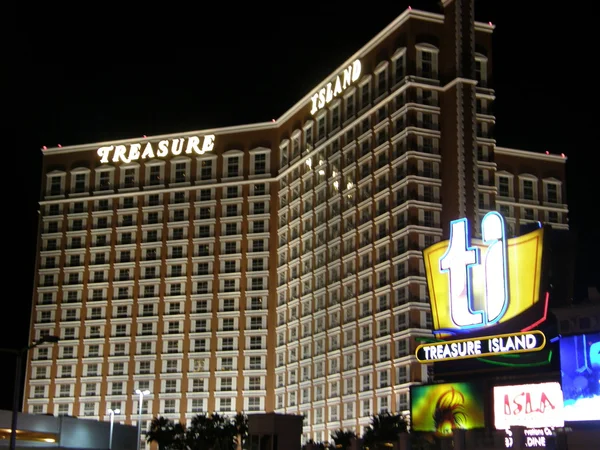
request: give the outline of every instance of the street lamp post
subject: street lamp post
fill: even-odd
[[[137,445],[137,450],[141,450],[141,427],[142,415],[143,397],[150,394],[150,390],[144,390],[136,389],[135,392],[139,397],[139,413],[138,422]]]
[[[120,414],[120,409],[116,409],[114,410],[109,408],[107,412],[109,413],[110,419],[109,443],[109,450],[113,449],[112,448],[113,431],[114,419],[114,415],[116,414]]]
[[[21,369],[23,357],[27,354],[28,351],[44,343],[56,343],[60,340],[57,336],[45,335],[32,344],[21,349],[0,349],[0,352],[13,353],[16,358],[15,378],[13,390],[13,403],[11,423],[11,434],[9,448],[11,450],[16,450],[16,445],[17,426],[19,405],[21,392]]]

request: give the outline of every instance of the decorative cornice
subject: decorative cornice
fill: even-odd
[[[519,157],[542,160],[545,161],[561,163],[566,163],[568,157],[560,155],[553,155],[540,153],[524,150],[513,149],[501,147],[494,147],[494,151],[496,154],[500,154]]]

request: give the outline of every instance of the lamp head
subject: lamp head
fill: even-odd
[[[149,395],[150,393],[150,391],[146,389],[146,390],[135,389],[135,394],[140,395],[144,395],[142,396]]]

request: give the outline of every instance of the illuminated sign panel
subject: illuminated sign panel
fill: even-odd
[[[424,363],[429,363],[438,361],[464,359],[506,354],[520,353],[536,351],[543,349],[546,343],[545,335],[540,331],[534,330],[529,332],[500,335],[478,338],[445,341],[437,343],[423,344],[419,345],[416,350],[416,356],[418,361]]]
[[[101,163],[118,162],[129,163],[141,159],[163,158],[169,155],[194,154],[201,155],[214,149],[215,135],[206,135],[204,136],[190,136],[183,138],[178,138],[167,140],[162,140],[157,143],[148,142],[125,145],[113,145],[101,147],[97,151]]]
[[[318,91],[311,96],[312,107],[311,112],[313,115],[322,109],[336,97],[344,91],[361,76],[361,64],[360,60],[356,60],[333,80],[328,83]]]
[[[467,429],[484,428],[485,424],[483,400],[484,394],[481,385],[467,382],[451,383],[412,386],[410,391],[411,407],[411,430],[422,432],[430,432],[440,436],[448,436],[452,434],[454,429]]]
[[[471,239],[467,219],[453,220],[450,225],[450,239],[435,244],[425,249],[423,253],[431,306],[434,339],[429,343],[419,345],[416,350],[417,359],[423,363],[439,362],[460,359],[476,358],[485,362],[493,360],[497,364],[499,355],[537,352],[546,348],[546,338],[543,332],[534,329],[547,319],[549,295],[541,296],[544,229],[540,228],[527,234],[512,239],[507,238],[505,220],[500,213],[493,211],[486,214],[481,221],[481,240]],[[500,361],[514,366],[520,365],[531,359],[523,355],[520,361]],[[548,359],[535,358],[537,364],[548,364]]]
[[[450,335],[467,333],[476,329],[505,322],[517,316],[541,300],[539,296],[541,273],[543,228],[513,239],[506,239],[504,220],[498,212],[491,212],[484,216],[481,225],[483,239],[481,243],[470,243],[466,218],[451,222],[450,240],[440,242],[424,250],[425,265],[428,281],[435,335]]]
[[[562,387],[564,395],[564,417],[567,422],[586,421],[600,421],[600,331],[577,335],[560,337],[560,362]]]
[[[494,416],[494,424],[496,429],[505,430],[513,426],[523,426],[527,428],[564,427],[563,393],[560,384],[556,382],[547,382],[549,383],[530,384],[506,386],[495,386],[493,390]]]

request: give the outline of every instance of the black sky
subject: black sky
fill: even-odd
[[[440,13],[438,0],[366,3],[316,2],[309,10],[304,2],[201,3],[202,7],[170,10],[161,2],[161,9],[124,10],[86,4],[87,10],[51,9],[17,19],[11,43],[15,57],[9,66],[5,108],[13,143],[4,149],[5,165],[11,173],[4,186],[11,203],[4,216],[6,259],[4,302],[5,323],[0,328],[1,348],[26,346],[33,285],[42,146],[70,145],[265,121],[277,118],[408,7]],[[598,283],[600,267],[595,256],[600,250],[596,219],[599,201],[597,127],[594,100],[596,93],[596,29],[590,5],[536,1],[476,0],[476,20],[495,23],[493,58],[494,62],[496,137],[499,146],[567,154],[569,223],[578,236],[577,283],[580,291],[588,284]],[[10,409],[11,388],[0,393],[0,409]],[[13,358],[0,354],[9,375],[14,369]]]

